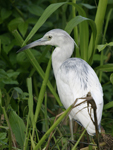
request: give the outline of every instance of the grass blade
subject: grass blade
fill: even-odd
[[[72,150],[76,150],[76,148],[80,141],[86,130],[85,128],[84,130],[76,143],[72,149]]]
[[[44,23],[50,16],[51,14],[64,4],[67,2],[62,2],[60,3],[55,3],[50,5],[46,8],[44,12],[39,19],[29,34],[22,45],[23,46],[28,42],[37,31]]]
[[[113,70],[113,64],[111,63],[112,64],[107,64],[96,67],[95,70],[97,70],[107,72],[112,72]]]
[[[29,96],[28,101],[29,113],[30,115],[31,123],[33,123],[34,114],[33,113],[33,98],[32,87],[32,83],[31,78],[27,78],[27,84]]]
[[[97,11],[95,19],[96,29],[97,27],[97,33],[95,41],[94,53],[95,53],[97,44],[98,44],[100,39],[102,35],[101,33],[104,20],[106,9],[108,0],[102,1],[104,0],[99,0],[98,8]],[[89,52],[90,52],[90,48],[92,52],[93,39],[94,40],[92,36],[94,35],[91,35],[91,37],[89,47]],[[90,59],[91,55],[91,53],[89,53],[88,54],[88,59]]]
[[[44,135],[40,141],[38,143],[34,149],[35,150],[37,150],[43,143],[49,135],[58,125],[62,120],[68,113],[73,107],[73,105],[71,105],[68,109],[64,111],[64,112],[57,120],[50,128]]]
[[[76,16],[76,17],[70,20],[67,24],[65,28],[65,31],[69,33],[70,34],[74,28],[76,26],[82,22],[86,20],[90,20],[89,19],[81,16]]]
[[[35,125],[41,108],[42,103],[44,96],[46,88],[47,82],[48,82],[49,74],[51,67],[51,57],[48,63],[47,69],[46,70],[45,77],[43,81],[41,89],[39,95],[36,109],[35,114],[35,118],[34,116],[35,120],[34,119],[35,123]]]

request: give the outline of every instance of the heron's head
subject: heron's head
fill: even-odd
[[[17,53],[26,49],[28,49],[36,46],[43,45],[51,45],[53,46],[62,47],[67,45],[67,43],[72,45],[76,44],[75,45],[77,44],[75,42],[67,32],[61,29],[54,29],[52,30],[51,30],[45,34],[42,38],[31,43],[23,47],[19,50],[18,49]]]

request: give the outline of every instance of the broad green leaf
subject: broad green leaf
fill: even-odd
[[[1,81],[5,84],[17,84],[19,83],[15,80],[13,80],[9,78],[8,79],[4,79]]]
[[[7,133],[5,132],[1,132],[0,135],[0,144],[1,146],[0,147],[5,148],[4,146],[8,145],[7,142],[8,144]],[[5,127],[1,126],[4,128],[5,128]],[[7,128],[8,127],[6,127],[6,128]]]
[[[34,18],[29,18],[25,21],[29,24],[33,24],[33,25],[37,23],[37,18],[36,17]]]
[[[0,135],[0,140],[2,140],[6,138],[7,133],[5,132],[1,132]]]
[[[29,94],[25,92],[23,92],[21,88],[17,87],[14,87],[13,94],[14,95],[12,95],[14,99],[21,98],[19,99],[23,100],[27,99],[28,101],[28,98]]]
[[[32,5],[28,6],[28,9],[30,13],[38,16],[41,16],[44,10],[42,9],[43,8],[35,4],[30,4]]]
[[[23,66],[27,66],[25,65],[29,66],[30,65],[29,62],[28,58],[27,58],[25,53],[23,52],[19,53],[17,55],[17,62]],[[41,55],[42,54],[38,51],[34,49],[31,49],[32,53],[37,60],[38,61]],[[43,61],[47,59],[43,58],[40,60]]]
[[[86,20],[90,20],[89,19],[81,16],[76,16],[76,17],[70,20],[67,24],[65,28],[65,31],[69,33],[70,34],[75,26],[76,26],[80,23]]]
[[[19,87],[14,87],[14,90],[18,92],[19,94],[23,94],[22,88],[21,90]]]
[[[0,81],[5,84],[17,84],[19,83],[15,80],[14,79],[15,78],[21,73],[19,72],[14,72],[13,70],[9,70],[6,72],[2,69],[0,69]],[[13,77],[13,80],[12,78]]]
[[[24,67],[24,66],[28,65],[27,66],[29,65],[29,61],[24,52],[20,52],[22,53],[18,53],[17,56],[17,62]]]
[[[113,72],[110,76],[110,80],[113,85]]]
[[[95,70],[97,70],[107,72],[112,72],[113,70],[113,64],[111,63],[112,64],[107,64],[96,67]]]
[[[113,46],[113,42],[109,42],[111,43],[101,44],[103,45],[97,45],[97,50],[98,48],[99,52],[105,49],[107,45],[108,46]]]
[[[16,18],[10,21],[8,25],[8,27],[10,31],[15,31],[13,30],[17,29],[18,25],[24,22],[23,18],[19,17],[17,18]]]
[[[15,137],[21,148],[23,148],[23,146],[25,138],[25,134],[26,128],[24,123],[22,119],[17,115],[15,111],[11,110],[9,114],[9,120],[11,127],[12,130],[14,135],[15,135]]]
[[[28,23],[26,22],[22,22],[22,23],[18,25],[18,28],[23,37],[24,37],[27,31],[28,27]]]
[[[3,47],[5,53],[8,54],[10,50],[14,47],[14,43],[12,42],[9,44],[4,44]]]
[[[1,44],[5,45],[3,44],[10,44],[11,42],[11,41],[10,37],[8,33],[6,33],[1,35],[0,34]]]
[[[14,70],[9,70],[7,73],[7,75],[10,79],[12,77],[16,77],[21,73],[19,72],[14,71],[16,72],[12,71]]]
[[[7,77],[7,73],[2,69],[0,69],[0,78],[2,78]]]
[[[12,13],[12,11],[4,8],[2,8],[1,11],[1,16],[2,20],[4,20],[9,17]]]
[[[103,50],[106,46],[106,44],[101,44],[103,45],[97,45],[97,50],[98,48],[99,52]]]
[[[112,108],[113,106],[113,101],[110,102],[104,105],[104,110],[107,109]]]

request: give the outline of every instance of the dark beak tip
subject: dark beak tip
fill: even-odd
[[[22,51],[26,50],[25,47],[23,47],[19,49],[16,53],[18,53]]]
[[[20,51],[21,53],[21,49],[17,51],[16,53],[17,55]]]
[[[19,49],[16,53],[17,55],[19,53]]]

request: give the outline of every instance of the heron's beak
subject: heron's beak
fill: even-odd
[[[44,43],[48,40],[43,38],[42,38],[40,39],[35,41],[23,47],[16,52],[17,53],[21,52],[22,51],[39,45],[44,45]]]

